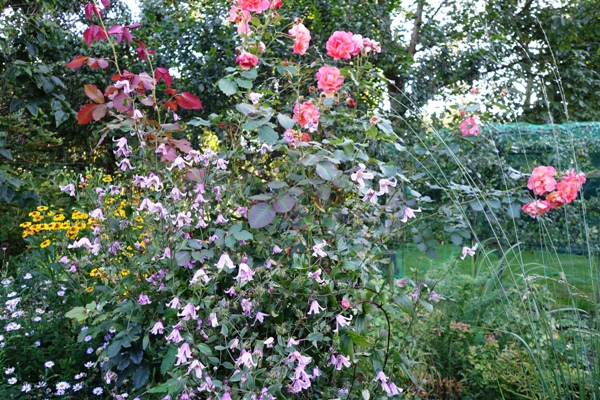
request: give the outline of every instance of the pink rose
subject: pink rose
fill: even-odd
[[[268,0],[239,0],[237,6],[243,10],[258,13],[262,13],[270,8],[271,4]]]
[[[332,97],[334,93],[340,89],[345,79],[340,75],[340,70],[334,67],[326,66],[322,66],[316,74],[316,77],[318,81],[318,87],[323,90],[327,97]]]
[[[526,204],[521,208],[524,212],[534,217],[540,216],[547,212],[551,209],[547,201],[543,200],[537,200]]]
[[[294,38],[293,53],[291,54],[298,54],[303,55],[307,50],[311,39],[310,32],[302,23],[297,23],[287,32]]]
[[[472,116],[474,117],[470,117],[466,119],[461,123],[459,128],[464,136],[477,136],[479,132],[479,116],[477,115]]]
[[[552,192],[556,187],[557,183],[554,177],[557,173],[556,168],[549,166],[541,166],[535,168],[532,172],[532,174],[527,183],[527,187],[531,190],[537,195],[541,196],[548,192]]]
[[[257,65],[258,65],[259,61],[258,57],[253,54],[246,52],[242,52],[236,59],[236,61],[243,70],[249,70]]]
[[[327,55],[332,57],[337,60],[342,59],[350,59],[353,54],[360,54],[360,48],[353,38],[354,35],[351,32],[337,31],[331,35],[326,44]]]
[[[307,128],[311,131],[315,131],[320,117],[320,113],[317,107],[312,104],[310,100],[301,104],[297,102],[294,108],[293,120],[299,123],[300,127]]]
[[[251,15],[249,11],[243,10],[235,5],[231,7],[227,21],[239,24],[238,25],[238,34],[247,34],[251,32],[251,29],[249,23],[251,19]]]

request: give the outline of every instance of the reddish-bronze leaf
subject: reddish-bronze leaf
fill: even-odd
[[[98,104],[94,109],[92,113],[92,116],[95,121],[97,121],[101,119],[106,115],[107,111],[107,106],[104,104]]]
[[[104,95],[102,93],[95,85],[87,84],[89,85],[84,85],[85,94],[93,101],[98,104],[103,104],[105,101]]]
[[[82,67],[85,63],[88,58],[88,57],[81,55],[77,55],[72,61],[65,65],[69,68],[74,69],[76,69]]]
[[[185,109],[202,109],[202,105],[200,99],[192,94],[187,92],[183,92],[174,96],[179,106]]]
[[[91,104],[86,104],[82,106],[77,115],[78,123],[82,125],[84,125],[90,123],[93,119],[93,113],[95,109],[97,106],[97,104],[95,104],[89,103]]]
[[[165,107],[174,111],[177,111],[177,103],[174,102],[169,100],[165,102]]]

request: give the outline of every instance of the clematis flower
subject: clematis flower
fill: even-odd
[[[379,190],[378,195],[381,195],[389,193],[389,187],[396,187],[398,182],[394,179],[393,181],[386,179],[380,179],[379,182],[380,188],[380,192]]]
[[[161,321],[157,321],[154,325],[152,329],[149,331],[154,335],[163,334],[164,332],[164,327]]]
[[[347,368],[349,368],[351,364],[349,358],[341,354],[337,356],[336,356],[332,354],[328,366],[330,365],[334,365],[336,370],[342,370],[343,365]]]
[[[179,298],[180,297],[174,297],[170,302],[165,305],[170,308],[179,309],[181,308],[181,304]]]
[[[191,319],[195,320],[199,319],[198,318],[196,311],[199,307],[195,307],[193,303],[189,303],[177,314],[179,317],[183,317],[183,320],[187,321]]]
[[[344,77],[341,76],[339,69],[334,67],[328,66],[322,66],[316,74],[316,77],[318,81],[318,88],[322,89],[326,96],[327,97],[333,97],[335,93],[340,89],[344,81]]]
[[[310,308],[307,314],[308,315],[314,314],[318,314],[322,311],[326,309],[325,308],[320,306],[318,302],[315,300],[314,299],[311,303]]]
[[[477,243],[471,248],[464,246],[462,249],[462,255],[461,260],[463,260],[465,259],[467,255],[472,256],[474,256],[476,251],[478,247],[478,243]]]
[[[351,321],[353,317],[352,316],[348,317],[344,317],[342,314],[338,314],[335,318],[336,324],[336,329],[332,332],[338,332],[340,326],[343,327],[349,326]]]
[[[66,186],[59,185],[60,190],[64,192],[68,192],[71,197],[74,197],[75,195],[75,186],[72,182],[71,184],[65,185]]]
[[[151,304],[151,302],[148,296],[143,293],[139,295],[138,303],[141,305],[146,305]]]
[[[201,379],[202,377],[202,372],[206,367],[201,362],[196,359],[194,359],[190,364],[188,370],[189,371],[185,374],[188,375],[193,371],[197,379]]]
[[[378,202],[378,193],[376,192],[372,189],[368,189],[364,196],[362,200],[364,202],[368,201],[373,204],[377,204]]]
[[[255,273],[247,264],[243,263],[242,262],[239,266],[239,271],[237,277],[236,275],[236,279],[238,279],[242,282],[252,281]]]
[[[409,220],[408,219],[416,218],[415,213],[416,212],[422,212],[420,208],[416,210],[412,209],[408,207],[405,207],[404,211],[403,209],[403,218],[400,220],[405,223]]]
[[[308,273],[308,277],[311,279],[313,279],[318,283],[324,283],[324,281],[320,276],[322,271],[320,270],[322,269],[318,269],[317,271]]]
[[[319,258],[327,257],[327,253],[322,249],[327,245],[325,240],[321,241],[322,242],[317,243],[312,247],[313,251],[313,257],[321,257]]]
[[[361,189],[365,187],[364,180],[365,179],[369,179],[369,180],[374,178],[374,174],[365,172],[366,168],[366,167],[363,163],[359,163],[359,168],[356,172],[351,175],[351,180],[352,180],[358,183],[358,188]]]
[[[459,127],[464,137],[465,136],[477,136],[479,132],[479,117],[478,115],[474,115],[473,117],[466,118],[460,125]]]
[[[216,266],[218,270],[222,270],[225,266],[228,269],[234,269],[235,267],[232,260],[230,258],[226,253],[223,253],[215,266]]]
[[[297,22],[287,33],[294,38],[293,53],[291,54],[297,54],[304,55],[309,47],[309,43],[311,39],[310,31],[300,22]]]
[[[177,361],[174,366],[182,365],[183,364],[187,364],[188,358],[191,358],[192,356],[191,350],[188,343],[186,342],[179,347],[177,354]]]

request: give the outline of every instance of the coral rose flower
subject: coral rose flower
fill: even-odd
[[[316,74],[316,77],[318,81],[318,87],[323,90],[327,97],[332,97],[334,93],[340,89],[345,79],[340,75],[340,70],[334,67],[326,66],[322,66]]]
[[[531,176],[528,181],[527,186],[531,191],[532,189],[535,194],[540,196],[546,194],[544,193],[555,191],[557,183],[554,177],[557,173],[556,168],[549,166],[539,166],[534,169]]]
[[[349,32],[340,31],[336,31],[331,35],[326,44],[327,55],[332,57],[337,60],[342,59],[350,59],[352,55],[360,53],[360,48],[357,44],[353,37],[353,33]]]
[[[296,23],[288,32],[294,39],[293,54],[298,54],[303,55],[307,51],[311,38],[310,31],[301,23]]]
[[[262,13],[270,8],[271,4],[268,0],[239,0],[237,6],[243,10],[258,13]]]
[[[523,211],[533,217],[537,217],[542,215],[547,212],[551,209],[547,201],[543,200],[538,200],[525,204],[522,208]]]
[[[294,108],[293,120],[299,123],[300,127],[307,128],[313,132],[315,131],[320,117],[320,113],[317,107],[313,105],[311,101],[308,101],[301,104],[297,102]]]
[[[242,52],[236,59],[236,61],[243,70],[249,70],[257,65],[258,65],[259,61],[258,57],[253,54],[246,52]]]
[[[479,116],[477,115],[472,116],[474,117],[470,117],[466,119],[461,123],[459,127],[461,131],[464,136],[477,136],[479,132]]]

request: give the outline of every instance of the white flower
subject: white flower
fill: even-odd
[[[23,385],[21,389],[22,392],[28,393],[32,388],[31,384],[27,383],[23,384]]]
[[[24,275],[23,278],[23,279],[27,280],[32,279],[33,276],[29,273],[28,273]]]
[[[93,389],[92,393],[97,396],[99,396],[103,393],[103,389],[101,387],[97,387]]]
[[[478,243],[477,243],[471,248],[464,246],[462,249],[462,255],[461,260],[463,260],[465,259],[467,255],[474,256],[476,251],[478,247]]]
[[[17,383],[17,378],[13,377],[9,379],[8,380],[8,384],[13,385],[16,383]]]
[[[15,370],[15,369],[16,368],[12,367],[4,371],[5,374],[8,375],[12,374]]]
[[[45,368],[51,368],[56,364],[52,361],[48,361],[44,364]]]
[[[351,180],[352,180],[358,183],[358,188],[361,189],[365,187],[364,180],[365,179],[374,179],[374,174],[365,172],[366,168],[365,164],[359,163],[359,168],[356,172],[351,175]]]
[[[313,256],[315,257],[319,257],[324,258],[322,257],[327,257],[327,253],[322,249],[327,245],[325,240],[324,242],[324,240],[319,243],[317,243],[312,247],[313,251]]]

